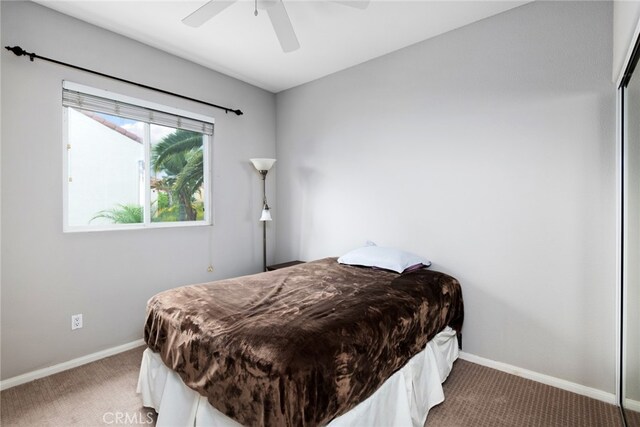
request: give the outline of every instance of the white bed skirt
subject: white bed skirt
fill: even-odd
[[[420,427],[424,426],[430,408],[444,401],[442,383],[450,373],[453,363],[459,357],[458,344],[455,331],[448,327],[430,341],[424,350],[415,356],[401,369],[394,374],[371,396],[346,413],[332,420],[328,426],[332,427],[359,426],[365,427],[378,426],[409,426]],[[207,399],[185,385],[177,374],[165,366],[158,354],[146,349],[143,354],[137,390],[141,394],[144,407],[154,408],[158,414],[156,427],[196,426],[229,427],[240,427],[238,423],[214,408],[208,403]]]

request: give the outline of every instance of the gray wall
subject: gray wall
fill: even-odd
[[[535,2],[277,95],[278,216],[277,261],[337,256],[369,239],[379,244],[404,248],[432,259],[435,269],[451,273],[461,281],[466,304],[463,351],[613,393],[615,386],[615,91],[612,82],[612,3],[603,2]]]
[[[257,221],[261,208],[261,180],[247,159],[254,157],[273,157],[275,153],[275,98],[273,94],[29,2],[1,2],[2,45],[17,45],[39,54],[197,98],[242,109],[246,115],[240,117],[203,106],[37,60],[33,64],[2,49],[1,77],[2,131],[2,291],[1,322],[3,379],[141,338],[146,300],[159,291],[180,285],[257,272],[262,268],[261,224]],[[62,126],[61,83],[63,79],[213,116],[216,121],[213,154],[213,173],[215,226],[185,228],[62,234]],[[71,332],[70,315],[84,313],[84,329]],[[268,187],[270,203],[276,206],[275,185]],[[268,178],[275,184],[277,166]],[[211,261],[216,269],[212,274],[206,271]],[[273,244],[274,224],[270,224],[270,240]]]

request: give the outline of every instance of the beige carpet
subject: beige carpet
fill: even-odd
[[[619,410],[616,406],[495,370],[465,361],[458,360],[444,386],[446,401],[430,411],[427,423],[429,427],[483,426],[492,427],[534,426],[547,427],[562,426],[593,427],[623,426]]]
[[[431,410],[427,423],[428,427],[485,426],[492,427],[541,426],[617,427],[622,425],[618,409],[614,406],[568,392],[500,372],[468,362],[460,360],[455,363],[453,371],[444,386],[446,399],[444,403]],[[142,408],[135,390],[143,347],[58,374],[0,392],[0,425],[5,426],[67,426],[150,425],[152,411]]]
[[[627,427],[640,427],[640,412],[633,411],[629,410],[626,410],[626,413]]]
[[[153,411],[143,408],[136,392],[137,381],[141,358],[144,346],[70,370],[15,387],[0,392],[0,426],[70,426],[147,425],[147,413],[155,414]],[[134,418],[141,422],[133,423]]]

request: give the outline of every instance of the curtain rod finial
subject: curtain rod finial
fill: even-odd
[[[17,56],[29,56],[30,61],[33,62],[35,57],[38,56],[34,53],[30,53],[26,51],[19,46],[9,47],[11,46],[5,46],[6,49],[12,52]]]
[[[26,53],[21,47],[17,46],[12,47],[8,46],[5,46],[6,49],[14,53],[15,55],[20,56],[24,55]]]

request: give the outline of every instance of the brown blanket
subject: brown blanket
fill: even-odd
[[[285,269],[205,284],[181,287],[160,293],[148,301],[145,340],[150,349],[159,353],[167,366],[178,373],[186,385],[207,397],[212,406],[244,425],[257,426],[313,426],[326,424],[367,398],[448,324],[459,331],[462,324],[463,310],[461,290],[457,280],[445,274],[425,269],[403,274],[338,264],[335,258],[327,258]]]

